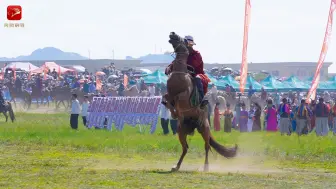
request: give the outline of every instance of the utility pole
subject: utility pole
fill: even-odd
[[[89,59],[91,59],[90,56],[90,50],[88,50]]]
[[[115,58],[115,53],[113,48],[112,53],[112,57],[113,63]]]

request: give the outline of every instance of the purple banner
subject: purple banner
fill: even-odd
[[[111,130],[114,123],[115,128],[119,130],[123,130],[125,123],[132,126],[141,125],[150,125],[151,127],[150,131],[153,133],[155,132],[159,114],[161,100],[161,96],[157,96],[153,97],[94,97],[93,100],[88,109],[88,124],[87,122],[89,128],[94,127],[102,128],[105,126]]]

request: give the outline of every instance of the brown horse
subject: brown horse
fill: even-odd
[[[59,108],[61,103],[62,103],[65,108],[69,108],[70,107],[71,95],[72,95],[71,88],[69,87],[53,87],[51,91],[51,96],[55,102],[56,108],[57,109]]]
[[[227,148],[216,142],[213,136],[211,135],[208,117],[207,108],[201,109],[199,101],[197,106],[192,104],[190,99],[192,95],[195,87],[192,76],[188,73],[187,64],[187,60],[189,53],[185,40],[172,32],[169,37],[170,37],[169,43],[173,46],[176,56],[175,60],[173,62],[172,72],[167,81],[167,88],[168,94],[163,96],[163,104],[170,110],[173,117],[178,119],[178,132],[179,140],[182,146],[182,153],[178,162],[177,165],[172,168],[172,171],[178,171],[187,152],[188,148],[187,139],[187,135],[193,133],[196,128],[202,136],[205,143],[205,156],[204,171],[209,171],[208,152],[212,146],[218,153],[227,158],[235,157],[237,150],[237,145],[232,148]]]

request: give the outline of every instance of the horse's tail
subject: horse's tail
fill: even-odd
[[[232,148],[228,148],[220,144],[216,141],[215,140],[211,134],[210,139],[210,146],[216,150],[216,152],[217,152],[221,155],[227,158],[231,158],[236,156],[238,147],[237,144]]]
[[[10,117],[12,122],[14,122],[15,118],[14,112],[12,106],[10,102],[6,102],[8,103],[8,109]]]

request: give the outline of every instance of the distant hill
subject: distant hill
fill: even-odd
[[[143,56],[142,56],[138,58],[134,58],[130,56],[128,56],[127,55],[126,60],[141,60],[141,64],[155,64],[153,63],[162,64],[171,63],[174,59],[170,53],[168,51],[167,53],[161,54],[150,54]]]
[[[89,58],[85,57],[84,57],[77,53],[67,52],[65,52],[59,49],[52,47],[46,47],[42,49],[38,49],[34,51],[29,55],[25,56],[24,55],[20,56],[14,58],[0,57],[0,61],[20,61],[39,60],[84,60]]]

